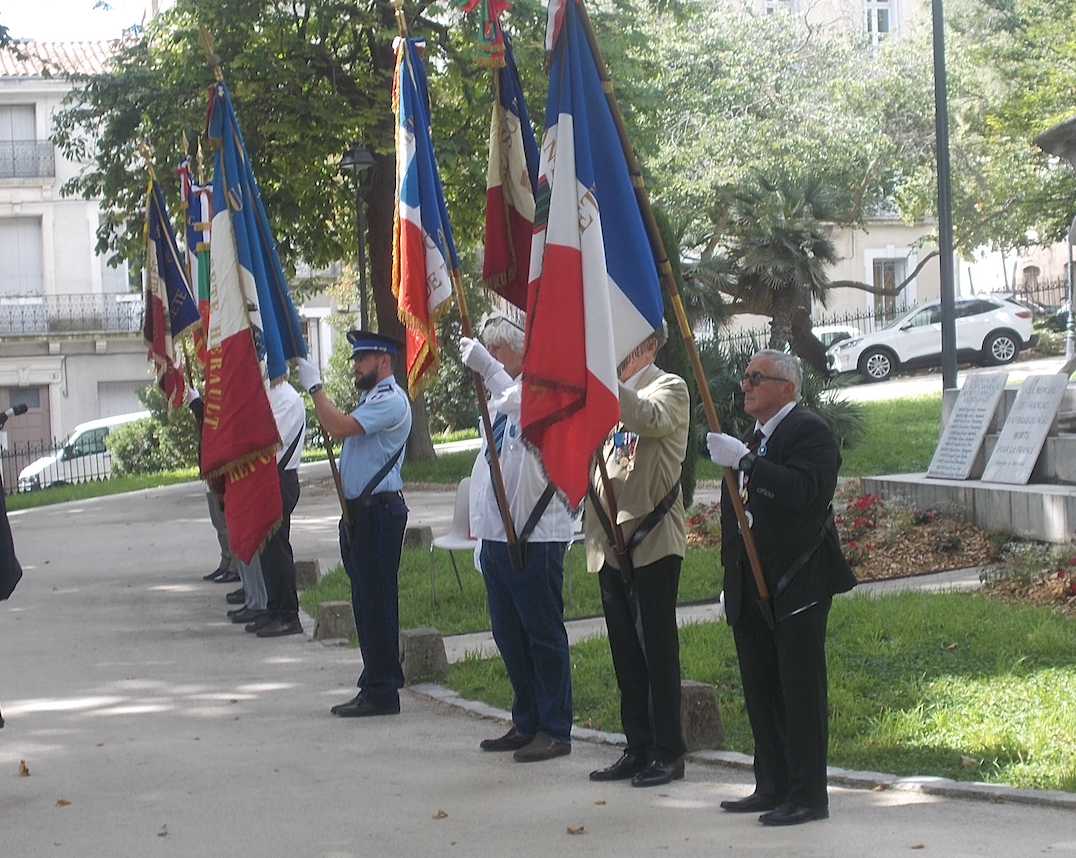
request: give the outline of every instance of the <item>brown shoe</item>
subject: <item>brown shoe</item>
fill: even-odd
[[[497,752],[508,751],[516,751],[528,745],[533,738],[520,735],[514,724],[509,731],[499,738],[482,740],[480,743],[480,748],[485,751]]]
[[[257,637],[262,638],[276,637],[304,633],[299,619],[284,621],[278,618],[274,618],[267,623],[264,627],[256,630]]]
[[[571,744],[553,739],[542,732],[538,732],[532,740],[525,746],[515,751],[514,758],[517,762],[533,762],[549,760],[558,757],[567,755],[571,753]]]

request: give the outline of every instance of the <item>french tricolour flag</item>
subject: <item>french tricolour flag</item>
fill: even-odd
[[[199,325],[198,311],[187,280],[186,270],[179,255],[174,232],[160,187],[155,179],[148,184],[145,235],[146,241],[144,337],[160,388],[164,392],[169,409],[182,405],[186,386],[175,344],[183,335]]]
[[[616,366],[662,323],[662,305],[656,266],[614,122],[574,0],[550,0],[548,35],[553,53],[538,182],[531,261],[521,419],[524,435],[541,450],[547,474],[575,507],[586,493],[590,458],[619,418]]]
[[[452,297],[452,272],[459,264],[445,205],[441,182],[435,160],[430,132],[431,118],[426,74],[420,56],[423,40],[397,38],[396,43],[396,67],[393,86],[393,99],[397,120],[397,138],[396,142],[398,202],[393,253],[393,291],[397,298],[399,316],[406,328],[406,360],[409,391],[413,394],[420,390],[440,363],[434,323]]]
[[[530,270],[529,266],[535,206],[534,195],[539,163],[539,155],[510,44],[505,36],[505,65],[494,71],[494,102],[492,114],[487,180],[483,284],[520,309],[526,310]]]

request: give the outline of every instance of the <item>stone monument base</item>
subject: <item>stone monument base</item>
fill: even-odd
[[[865,477],[861,479],[862,491],[867,494],[877,494],[886,499],[903,496],[920,509],[953,505],[965,509],[968,521],[985,530],[1011,530],[1024,537],[1050,542],[1065,543],[1076,537],[1076,485],[1048,484],[1011,485],[970,480],[964,481],[933,479],[920,474],[911,474]]]

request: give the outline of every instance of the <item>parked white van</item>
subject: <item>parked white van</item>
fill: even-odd
[[[91,421],[77,425],[74,430],[63,442],[59,451],[52,455],[40,458],[23,469],[19,474],[18,491],[22,492],[40,489],[53,485],[82,482],[110,477],[111,457],[105,446],[105,438],[113,427],[151,416],[149,411],[140,411]]]

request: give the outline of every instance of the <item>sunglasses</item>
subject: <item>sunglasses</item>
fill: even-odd
[[[760,372],[756,372],[745,375],[741,382],[741,386],[746,383],[752,388],[758,387],[762,382],[766,380],[778,382],[787,382],[790,380],[782,378],[765,375]]]

